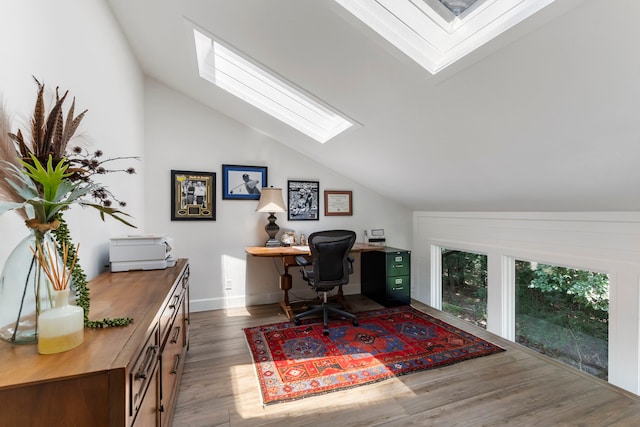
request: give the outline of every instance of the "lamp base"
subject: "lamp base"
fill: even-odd
[[[281,246],[281,243],[276,239],[270,239],[265,243],[265,247],[277,247]]]
[[[276,223],[276,217],[274,213],[270,211],[268,218],[269,223],[265,226],[265,230],[268,234],[269,238],[265,244],[266,247],[275,247],[280,246],[280,243],[275,237],[279,230],[279,226]]]

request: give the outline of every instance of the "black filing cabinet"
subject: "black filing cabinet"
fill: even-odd
[[[385,247],[378,251],[361,252],[361,293],[373,300],[386,307],[410,304],[410,251],[391,247]]]

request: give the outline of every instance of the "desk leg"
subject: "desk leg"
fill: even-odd
[[[350,311],[351,309],[350,305],[349,305],[344,296],[342,286],[341,284],[338,288],[338,291],[336,295],[336,299],[338,303],[342,305],[345,310]]]
[[[288,267],[285,266],[285,272],[280,276],[279,283],[280,288],[283,292],[283,298],[280,304],[283,310],[289,319],[292,319],[294,316],[289,300],[288,292],[292,287],[292,276],[288,272]]]
[[[295,256],[289,255],[282,256],[282,260],[284,272],[280,277],[280,288],[283,292],[283,299],[281,303],[281,307],[289,319],[293,319],[295,315],[289,301],[288,291],[292,288],[292,277],[289,273],[289,267],[299,267],[299,266],[295,259]]]

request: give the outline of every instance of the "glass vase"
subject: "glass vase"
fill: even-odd
[[[15,247],[6,260],[5,265],[0,276],[0,338],[5,341],[16,344],[36,344],[38,336],[38,313],[52,306],[53,294],[53,289],[46,275],[40,267],[32,250],[36,250],[36,242],[39,241],[43,248],[51,247],[52,254],[56,252],[55,241],[49,232],[40,232],[33,230],[30,235],[26,237]]]
[[[69,305],[69,289],[63,289],[54,291],[54,307],[40,313],[38,319],[38,352],[41,354],[49,354],[58,353],[70,350],[78,346],[83,342],[84,334],[84,313],[82,308],[74,305]]]

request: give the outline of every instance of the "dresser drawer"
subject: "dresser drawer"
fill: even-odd
[[[406,251],[399,251],[397,252],[391,252],[386,254],[386,262],[387,266],[386,270],[387,276],[403,276],[410,275],[410,252]]]
[[[129,415],[135,419],[141,407],[147,407],[152,406],[157,408],[157,370],[159,363],[159,359],[160,349],[158,341],[158,328],[155,326],[146,341],[144,346],[137,355],[134,363],[129,372],[129,382],[130,386],[129,399]]]
[[[161,404],[161,426],[168,427],[177,396],[178,379],[180,378],[184,364],[186,353],[186,338],[187,328],[185,312],[186,305],[184,295],[180,302],[178,312],[170,325],[169,337],[163,349],[160,360],[161,378],[161,386],[160,390]]]
[[[170,332],[171,323],[180,309],[180,304],[185,292],[181,281],[173,288],[173,289],[166,306],[162,312],[160,319],[160,339],[161,347],[164,347],[165,344]]]

